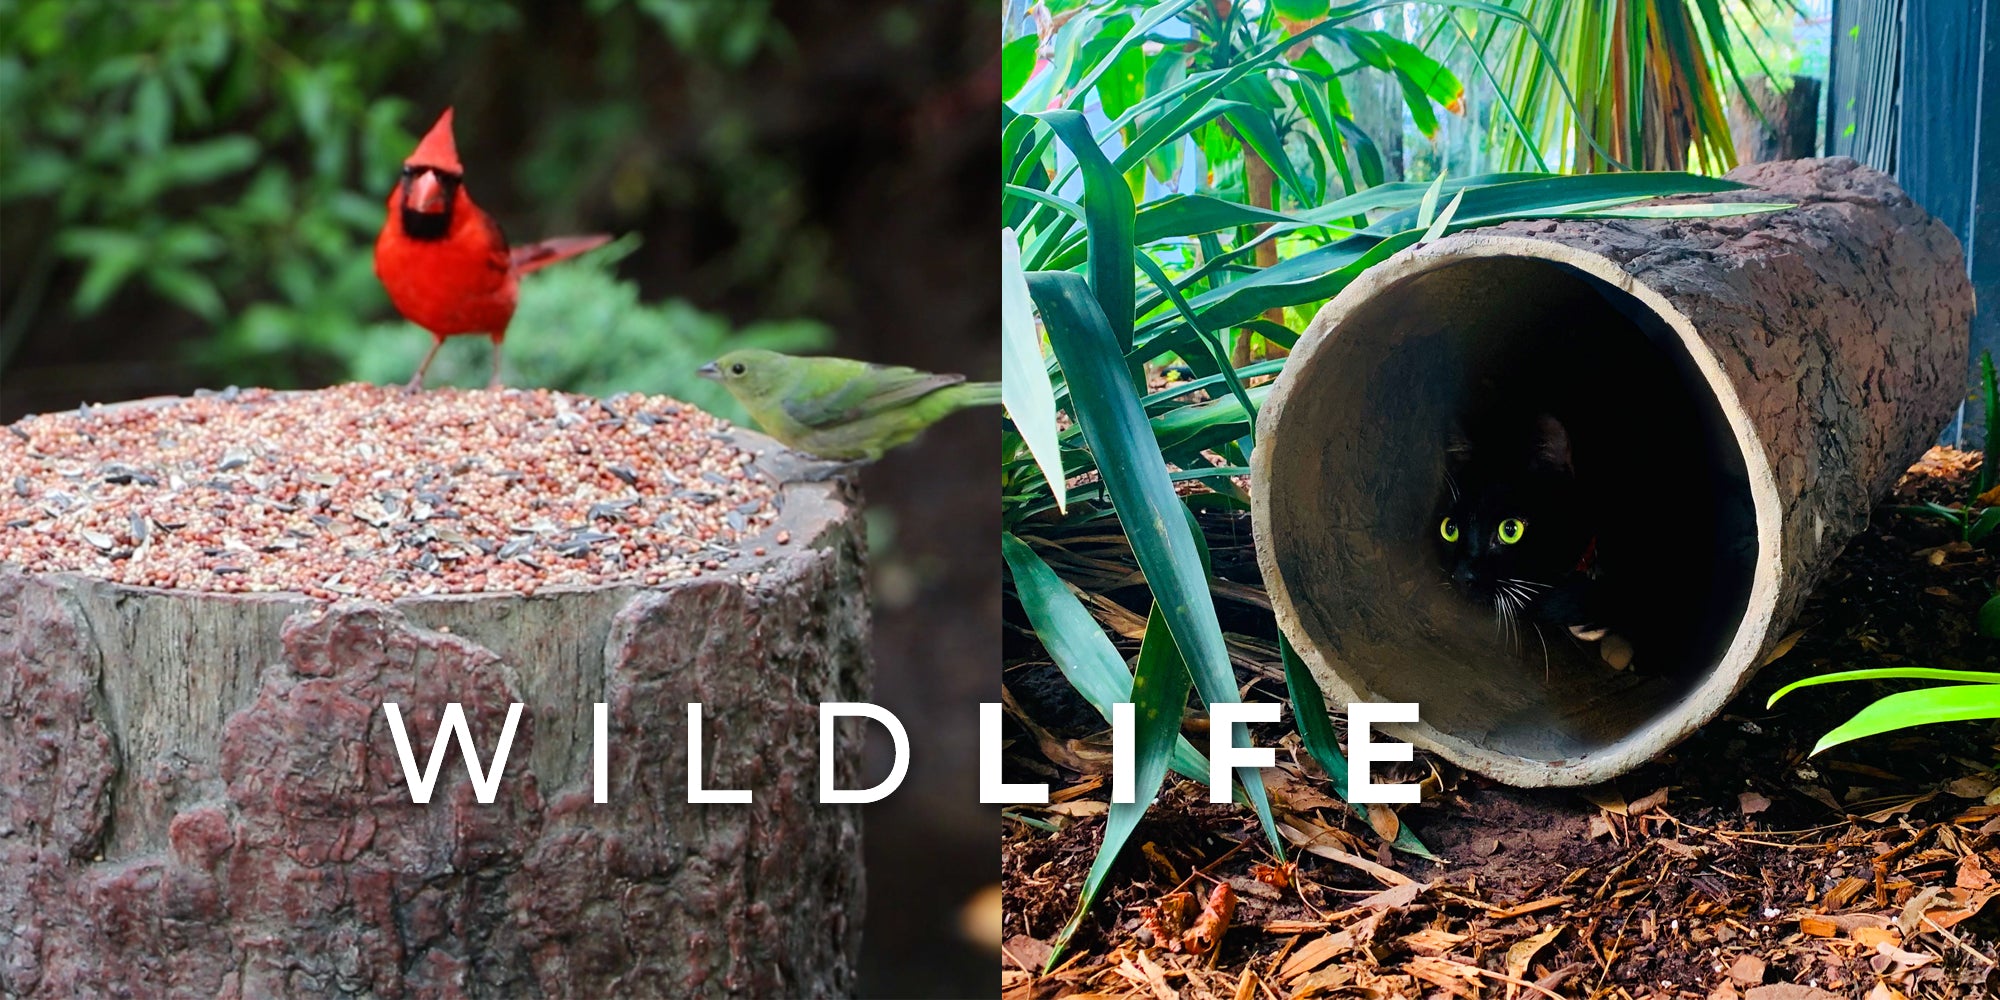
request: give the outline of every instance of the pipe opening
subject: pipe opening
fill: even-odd
[[[1487,752],[1555,764],[1605,750],[1669,712],[1703,685],[1745,623],[1758,552],[1755,512],[1744,455],[1722,405],[1675,329],[1631,294],[1565,263],[1533,257],[1488,256],[1436,260],[1352,305],[1314,350],[1293,362],[1282,416],[1261,439],[1269,557],[1306,640],[1341,672],[1361,698],[1420,703],[1425,726]],[[1509,632],[1490,601],[1449,587],[1456,548],[1441,542],[1446,476],[1488,448],[1486,469],[1507,465],[1505,442],[1534,434],[1551,417],[1565,435],[1577,511],[1517,489],[1494,504],[1527,503],[1519,515],[1536,540],[1570,535],[1591,581],[1570,580],[1564,592],[1589,597],[1591,614],[1634,649],[1628,670],[1604,663],[1601,644],[1579,641],[1558,624],[1524,612]]]

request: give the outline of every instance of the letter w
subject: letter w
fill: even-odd
[[[384,709],[414,804],[428,804],[448,750],[452,736],[455,732],[479,804],[490,804],[494,802],[522,707],[520,703],[511,703],[490,770],[482,770],[461,705],[454,702],[446,705],[427,770],[420,776],[398,704],[384,703]]]

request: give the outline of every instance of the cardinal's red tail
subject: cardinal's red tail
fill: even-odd
[[[510,248],[510,265],[517,274],[524,274],[556,262],[576,256],[603,245],[613,239],[609,235],[596,234],[587,236],[558,237],[530,244]]]

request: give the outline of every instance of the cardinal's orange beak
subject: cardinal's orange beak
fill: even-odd
[[[445,190],[433,170],[424,169],[406,183],[404,202],[406,208],[427,214],[437,214],[445,211]]]

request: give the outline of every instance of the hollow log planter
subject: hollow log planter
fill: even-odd
[[[1334,701],[1418,702],[1422,721],[1389,730],[1470,769],[1517,786],[1575,786],[1604,781],[1655,757],[1713,718],[1780,644],[1814,584],[1905,468],[1933,441],[1965,394],[1971,294],[1958,241],[1881,173],[1841,158],[1758,164],[1731,174],[1756,189],[1701,199],[1797,203],[1787,211],[1703,220],[1523,221],[1460,233],[1399,254],[1362,275],[1316,315],[1260,413],[1251,477],[1258,559],[1280,626]],[[1468,400],[1515,394],[1517,403],[1565,413],[1579,475],[1613,484],[1601,520],[1603,572],[1658,584],[1633,630],[1634,663],[1620,672],[1558,628],[1496,633],[1496,616],[1445,589],[1436,538],[1449,440]]]
[[[867,699],[868,629],[860,513],[832,483],[786,482],[777,524],[713,573],[659,587],[614,586],[333,604],[287,593],[241,596],[133,587],[75,574],[32,574],[0,565],[0,996],[135,996],[246,997],[815,996],[848,994],[855,987],[862,900],[859,806],[818,804],[818,704]],[[428,806],[413,805],[382,705],[398,702],[421,768],[447,702],[460,703],[487,764],[511,702],[525,705],[494,803],[480,805],[454,746]],[[705,787],[754,790],[752,805],[687,803],[687,702],[704,705]],[[608,803],[593,803],[593,703],[608,702]],[[860,731],[841,727],[835,772],[846,788],[858,786]],[[779,450],[765,437],[736,432],[760,464]]]

